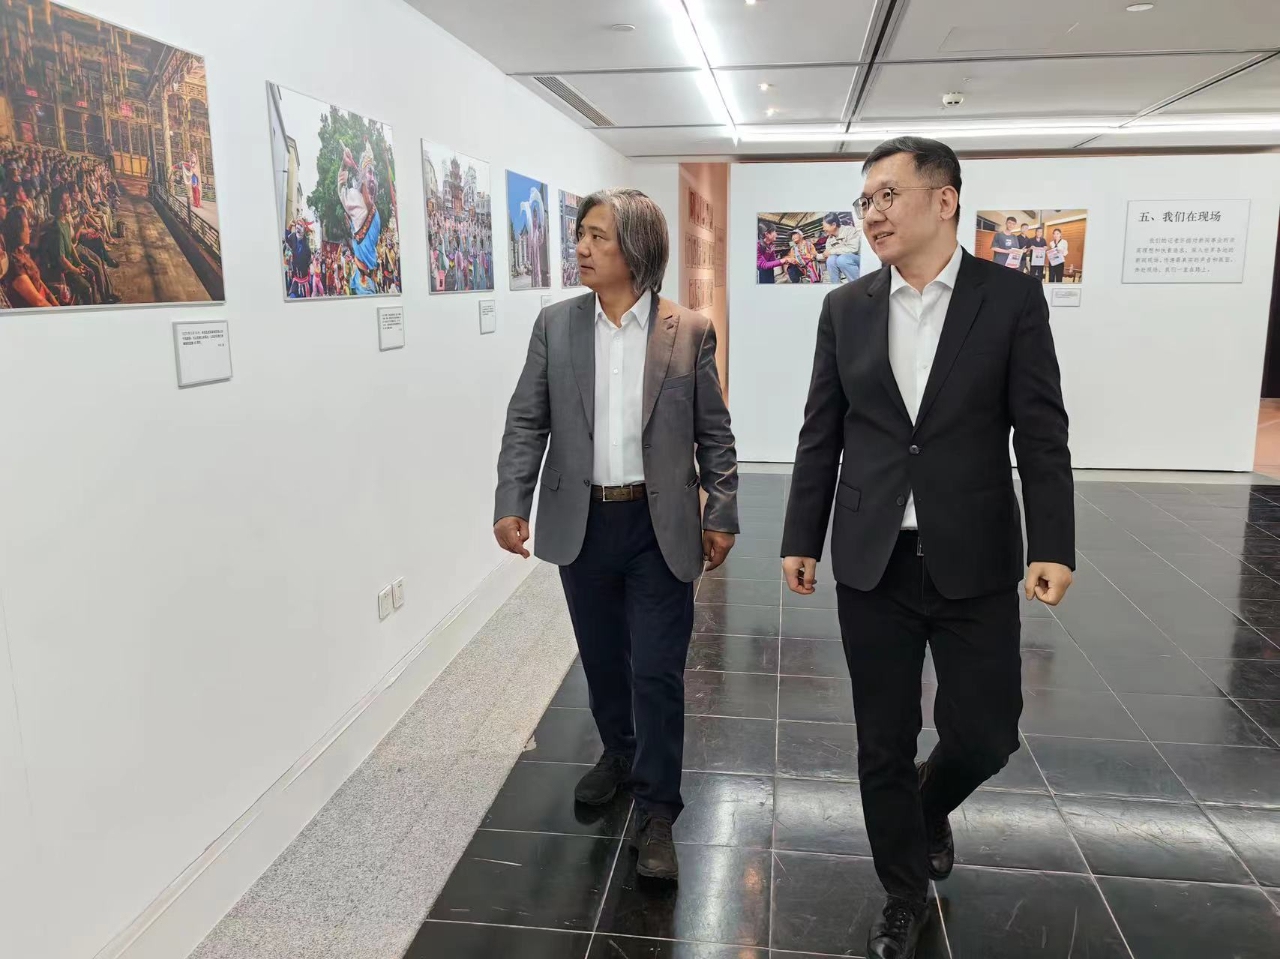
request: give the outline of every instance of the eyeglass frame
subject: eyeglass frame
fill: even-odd
[[[864,220],[868,208],[874,206],[876,210],[883,213],[893,206],[893,197],[902,192],[927,190],[931,191],[945,188],[945,186],[921,186],[919,187],[887,187],[880,190],[873,197],[861,196],[853,200],[853,213],[858,221]],[[875,197],[885,193],[889,193],[889,200],[882,206],[875,202]],[[867,208],[862,206],[865,201]]]

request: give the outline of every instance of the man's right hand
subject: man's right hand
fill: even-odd
[[[530,531],[528,522],[520,517],[509,516],[499,520],[494,527],[495,540],[505,550],[528,560],[530,553],[523,547],[530,537]]]
[[[786,557],[783,562],[783,570],[788,586],[793,592],[803,595],[811,595],[815,592],[817,560],[812,558],[804,557]]]

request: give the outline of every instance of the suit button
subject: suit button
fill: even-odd
[[[896,501],[896,506],[902,507],[906,505],[907,500],[905,496],[899,496]]]
[[[912,445],[909,449],[909,454],[914,456],[915,455],[919,455],[921,449],[916,445]]]
[[[583,482],[584,486],[590,487],[591,485],[590,480],[588,479],[584,479]]]

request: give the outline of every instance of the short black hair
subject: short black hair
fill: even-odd
[[[1018,223],[1016,217],[1011,216],[1007,216],[1005,223]]]
[[[873,165],[886,158],[903,153],[910,154],[913,158],[916,171],[928,179],[937,187],[952,186],[960,194],[962,182],[959,160],[952,148],[940,141],[916,136],[900,136],[884,142],[873,149],[864,162],[862,169],[864,176]],[[960,209],[957,201],[956,218],[958,224]]]
[[[830,225],[839,226],[841,225],[840,216],[837,212],[829,212],[824,217],[824,222]]]
[[[758,221],[758,235],[761,240],[769,233],[776,233],[776,225],[769,223],[766,221]]]

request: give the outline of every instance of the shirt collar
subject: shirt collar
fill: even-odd
[[[652,291],[646,290],[629,310],[623,316],[622,321],[625,325],[628,315],[634,316],[642,331],[647,329],[650,317],[652,302]],[[596,300],[596,321],[612,324],[604,312],[598,294]]]
[[[926,285],[926,289],[934,283],[939,283],[951,290],[955,288],[959,271],[963,257],[963,249],[958,243],[951,258],[935,279]],[[891,285],[891,295],[896,294],[900,289],[910,286],[894,265],[890,271]]]

